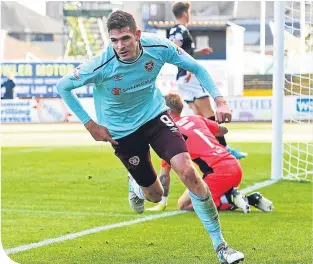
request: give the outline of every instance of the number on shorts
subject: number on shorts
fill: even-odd
[[[170,127],[174,126],[174,122],[166,115],[162,115],[160,118],[161,121],[166,125]]]

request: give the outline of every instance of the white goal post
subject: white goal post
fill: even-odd
[[[273,79],[273,103],[272,134],[273,138],[272,145],[272,168],[271,177],[273,180],[282,179],[287,179],[303,181],[313,181],[313,71],[313,1],[275,1],[274,6],[274,55],[273,60],[274,64]],[[284,111],[291,107],[296,107],[297,115],[287,119],[284,115]],[[284,136],[284,132],[293,133],[296,135],[296,141],[292,141]],[[293,105],[286,104],[284,97],[293,98]]]

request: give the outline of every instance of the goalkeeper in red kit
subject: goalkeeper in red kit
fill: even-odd
[[[169,112],[174,121],[185,138],[188,150],[192,160],[196,163],[203,174],[203,178],[205,182],[209,187],[214,202],[217,208],[221,210],[230,210],[239,208],[245,213],[251,212],[251,205],[265,212],[269,212],[273,210],[273,203],[258,193],[253,193],[247,196],[241,194],[237,188],[241,181],[243,175],[241,166],[234,156],[229,153],[224,146],[220,145],[216,137],[222,136],[228,132],[226,128],[217,124],[216,122],[209,120],[201,116],[187,116],[181,117],[181,113],[183,108],[183,104],[181,99],[178,94],[170,94],[164,97],[167,105],[170,109]],[[162,161],[160,179],[164,189],[164,194],[162,200],[157,206],[147,209],[150,211],[160,211],[166,208],[170,182],[170,173],[171,167],[164,161]],[[178,201],[178,207],[182,210],[192,210],[192,205],[191,200],[187,191],[185,191]]]

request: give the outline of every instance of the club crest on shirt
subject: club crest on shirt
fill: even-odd
[[[151,72],[153,70],[154,66],[154,63],[151,59],[150,61],[146,62],[144,66],[145,70],[149,72]]]
[[[78,72],[79,68],[78,66],[77,68],[75,68],[73,73],[73,77],[78,80],[82,80],[81,79],[79,75],[79,70]]]
[[[117,74],[113,77],[115,81],[119,81],[122,80],[123,76],[124,75],[118,74]]]
[[[112,90],[112,94],[118,96],[116,95],[120,95],[121,88],[113,88]]]
[[[184,53],[182,51],[178,46],[176,50],[179,56],[180,56]]]

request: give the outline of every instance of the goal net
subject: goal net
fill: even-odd
[[[285,29],[284,36],[285,58],[285,84],[284,91],[285,95],[284,104],[284,110],[285,122],[283,130],[284,134],[283,141],[284,146],[283,165],[283,178],[287,179],[298,180],[313,181],[313,86],[313,1],[285,1]],[[294,111],[294,113],[286,116],[290,111]]]

